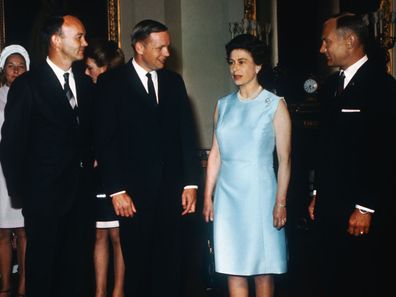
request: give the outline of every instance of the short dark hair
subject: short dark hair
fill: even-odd
[[[62,26],[64,23],[64,17],[62,16],[51,16],[45,20],[40,30],[40,36],[45,54],[48,54],[48,50],[50,46],[51,35],[58,34],[60,35],[62,32]]]
[[[236,49],[240,49],[248,51],[251,55],[256,65],[262,65],[266,63],[267,59],[267,53],[266,48],[263,42],[256,37],[250,34],[240,34],[227,43],[225,47],[226,49],[227,60],[229,59],[232,51]]]
[[[94,39],[94,40],[89,41],[88,47],[85,50],[85,57],[93,59],[98,67],[108,66],[107,67],[108,70],[115,68],[125,63],[125,58],[122,49],[118,47],[117,43],[111,40]]]
[[[369,33],[368,26],[363,20],[362,16],[346,12],[335,17],[336,21],[336,29],[344,32],[351,31],[356,34],[359,41],[362,45],[366,51],[368,45],[369,39]]]
[[[140,41],[144,41],[147,37],[148,38],[151,33],[163,32],[168,31],[168,27],[163,24],[157,21],[149,19],[146,19],[136,24],[132,31],[131,36],[131,44],[134,49],[136,44],[136,43]]]

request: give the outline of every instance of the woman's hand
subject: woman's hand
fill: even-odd
[[[204,200],[203,211],[203,217],[205,222],[208,223],[209,221],[212,222],[214,218],[213,211],[213,203],[212,199],[206,199]]]
[[[287,205],[276,202],[273,211],[273,224],[275,228],[280,229],[285,226],[285,225],[287,221],[287,215],[286,206]]]

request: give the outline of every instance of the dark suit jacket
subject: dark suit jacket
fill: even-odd
[[[131,61],[119,69],[105,73],[97,80],[98,91],[95,103],[95,117],[96,151],[106,194],[111,194],[125,190],[131,195],[137,208],[150,207],[159,193],[163,194],[164,186],[172,199],[169,203],[180,207],[180,193],[185,185],[198,185],[198,163],[196,151],[195,132],[191,111],[184,83],[181,77],[176,73],[166,70],[158,70],[158,80],[159,106],[150,101],[148,95],[135,70]]]
[[[1,153],[1,160],[10,196],[21,197],[23,202],[23,211],[29,213],[50,213],[54,215],[64,213],[68,211],[79,194],[83,191],[80,185],[87,176],[92,163],[92,137],[90,112],[92,96],[92,84],[86,75],[75,73],[75,77],[80,117],[80,126],[76,122],[75,117],[61,85],[55,74],[46,62],[38,68],[28,72],[16,79],[12,85],[8,94],[8,101],[5,111],[5,120],[2,130]]]
[[[394,143],[396,84],[394,79],[371,63],[367,61],[357,72],[340,96],[335,96],[338,72],[331,76],[324,85],[319,95],[322,111],[320,141],[318,148],[318,161],[316,173],[318,195],[316,213],[316,217],[340,223],[346,229],[349,217],[357,204],[376,210],[375,218],[383,219],[389,215],[389,209],[394,203],[391,198],[394,192],[391,188],[395,181],[395,148]]]

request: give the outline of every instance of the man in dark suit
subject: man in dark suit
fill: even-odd
[[[169,296],[176,297],[180,295],[181,243],[181,216],[195,212],[197,191],[198,163],[196,156],[195,131],[185,86],[182,78],[176,73],[163,69],[169,55],[170,37],[166,26],[153,20],[144,20],[136,25],[132,33],[132,44],[135,54],[133,59],[119,69],[105,73],[99,77],[95,116],[96,152],[105,190],[112,200],[116,214],[124,217],[120,223],[120,234],[126,269],[125,290],[126,296],[140,297]]]
[[[91,107],[92,86],[89,78],[71,69],[72,62],[83,59],[84,50],[87,45],[85,38],[85,29],[80,20],[72,16],[50,17],[45,23],[41,31],[44,43],[47,47],[47,59],[35,69],[18,78],[13,84],[8,95],[8,101],[5,111],[5,121],[2,130],[1,159],[10,197],[22,199],[27,237],[26,266],[26,297],[88,296],[87,287],[89,280],[87,271],[91,257],[89,244],[94,232],[94,221],[90,222],[92,208],[89,204],[89,197],[93,197],[89,189],[89,180],[92,164],[91,124],[89,115]],[[68,84],[66,84],[65,72],[68,77]]]
[[[326,56],[329,66],[339,66],[340,71],[330,76],[323,86],[319,96],[322,109],[320,139],[317,149],[318,155],[314,196],[309,206],[309,215],[315,220],[320,243],[319,253],[322,257],[321,267],[325,273],[321,276],[325,284],[326,296],[383,296],[380,292],[386,285],[386,275],[383,271],[383,261],[394,261],[395,256],[391,246],[389,233],[394,231],[394,221],[391,217],[395,205],[394,192],[391,187],[395,182],[395,148],[394,144],[396,83],[394,79],[386,73],[384,65],[374,63],[377,59],[370,55],[368,27],[359,16],[346,13],[331,18],[324,23],[320,52]]]

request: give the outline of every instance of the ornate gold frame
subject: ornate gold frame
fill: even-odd
[[[108,32],[108,39],[117,42],[121,48],[120,31],[120,0],[107,0],[107,10]],[[4,0],[0,0],[0,50],[2,50],[5,44],[5,27],[4,4]]]
[[[108,39],[117,42],[119,47],[121,48],[120,29],[120,0],[108,0]]]
[[[256,0],[244,0],[244,18],[245,18],[249,20],[256,20]]]

